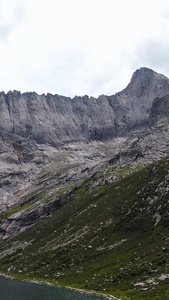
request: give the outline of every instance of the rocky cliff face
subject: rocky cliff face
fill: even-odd
[[[151,106],[149,114],[149,127],[146,129],[133,135],[127,139],[121,146],[120,150],[114,155],[110,161],[111,163],[122,166],[129,164],[137,165],[142,164],[148,164],[154,161],[156,161],[167,157],[169,153],[169,125],[168,121],[169,117],[169,93],[163,97],[155,98]]]
[[[7,211],[15,204],[24,205],[27,198],[32,199],[31,194],[35,194],[37,199],[44,198],[44,188],[51,191],[52,195],[71,184],[90,176],[104,163],[109,160],[113,164],[120,166],[146,164],[158,159],[166,157],[169,151],[168,117],[169,97],[169,79],[146,68],[141,68],[134,73],[129,84],[125,89],[113,96],[100,96],[96,99],[88,96],[70,98],[57,95],[38,95],[34,93],[21,93],[16,91],[5,93],[0,93],[0,213]],[[9,224],[13,218],[11,214],[9,219],[2,222],[2,236],[10,236],[10,228]],[[42,216],[42,210],[38,208],[38,219]],[[45,181],[41,177],[45,169]],[[17,218],[22,219],[22,211]],[[52,196],[51,201],[55,201]]]
[[[155,126],[161,123],[168,123],[167,120],[169,117],[169,94],[167,94],[167,95],[161,98],[159,98],[159,97],[154,100],[151,108],[150,117],[150,123],[151,127],[154,126]]]
[[[49,94],[40,96],[35,93],[26,93],[22,94],[16,91],[0,94],[0,135],[2,140],[15,139],[34,141],[39,144],[47,143],[56,146],[62,145],[69,142],[73,142],[99,140],[107,140],[119,136],[124,136],[130,132],[147,128],[149,121],[149,115],[152,103],[155,98],[165,96],[169,91],[169,80],[164,76],[158,74],[151,70],[142,68],[134,73],[128,86],[121,92],[113,96],[100,96],[96,99],[89,96],[69,98],[57,95],[53,95]]]
[[[115,111],[115,116],[116,130],[117,134],[125,134],[129,132],[139,131],[148,128],[149,124],[149,116],[151,108],[153,102],[156,97],[162,97],[166,95],[169,91],[169,80],[162,75],[158,74],[153,71],[146,68],[141,68],[134,73],[128,86],[122,91],[114,96],[110,96],[110,101],[111,105]]]

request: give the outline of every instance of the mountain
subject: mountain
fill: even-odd
[[[19,190],[25,191],[31,186],[38,174],[45,165],[51,163],[53,156],[58,156],[58,151],[64,151],[84,148],[88,152],[82,156],[83,164],[93,164],[93,160],[88,163],[86,161],[87,153],[91,151],[87,145],[92,142],[99,142],[116,141],[119,148],[119,142],[116,138],[121,138],[125,139],[134,133],[140,132],[149,128],[150,124],[150,113],[153,101],[157,98],[161,98],[169,94],[169,79],[164,76],[146,68],[141,68],[134,73],[129,84],[125,89],[113,96],[100,96],[96,99],[88,96],[70,98],[57,95],[38,95],[34,92],[21,94],[20,92],[16,91],[5,93],[0,93],[0,174],[1,182],[0,187],[1,207],[0,211],[2,212],[9,208],[15,203],[19,203],[17,192]],[[99,161],[102,156],[102,152],[100,150],[98,155]],[[75,160],[70,158],[69,163]],[[94,159],[97,163],[96,155]]]
[[[128,86],[120,92],[111,96],[102,95],[96,98],[86,96],[70,98],[57,95],[38,95],[34,93],[21,93],[17,91],[0,94],[0,195],[1,199],[0,214],[0,270],[15,277],[40,280],[45,280],[54,284],[65,285],[102,292],[126,299],[154,299],[162,294],[164,300],[168,297],[167,281],[169,277],[168,262],[168,191],[169,117],[169,79],[147,68],[141,68],[134,73]]]
[[[134,73],[130,83],[123,91],[112,96],[100,96],[96,99],[88,96],[70,98],[57,95],[38,95],[35,93],[26,93],[22,94],[16,91],[0,94],[0,115],[1,119],[0,126],[0,131],[2,140],[15,139],[34,141],[39,144],[48,143],[54,146],[59,146],[69,142],[73,142],[99,140],[105,140],[126,134],[135,130],[140,130],[147,128],[150,110],[153,100],[158,97],[162,97],[169,93],[169,80],[165,76],[157,74],[151,70],[145,68],[141,68]]]
[[[114,166],[109,165],[86,180],[81,185],[73,189],[68,189],[59,194],[60,209],[27,230],[8,240],[4,240],[0,245],[0,267],[1,271],[17,278],[38,281],[47,282],[58,285],[68,286],[110,294],[122,299],[136,300],[141,299],[168,299],[169,261],[169,243],[168,239],[169,229],[169,205],[168,201],[169,187],[169,158],[145,167],[115,169]]]

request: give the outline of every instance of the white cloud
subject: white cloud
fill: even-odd
[[[166,41],[155,39],[157,40],[151,39],[147,40],[146,40],[139,45],[137,50],[135,53],[135,57],[132,62],[132,66],[135,67],[139,65],[143,64],[150,67],[153,66],[153,67],[157,72],[161,72],[169,75],[169,55],[168,57],[169,49],[169,42],[167,39]]]
[[[168,0],[155,1],[149,0],[136,1],[132,0],[52,0],[0,0],[0,7],[0,90],[6,90],[17,89],[23,92],[35,90],[39,93],[48,92],[71,96],[87,94],[97,96],[101,94],[112,94],[124,88],[129,81],[132,74],[138,67],[147,66],[157,71],[163,72],[169,76],[168,57],[169,11]]]

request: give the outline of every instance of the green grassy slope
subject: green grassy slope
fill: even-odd
[[[169,253],[169,160],[164,160],[139,170],[129,171],[125,169],[119,172],[122,178],[112,184],[107,178],[111,176],[112,169],[107,169],[104,174],[97,174],[87,181],[79,188],[74,191],[73,200],[53,215],[43,220],[25,232],[9,240],[0,243],[0,270],[19,278],[42,280],[55,284],[91,290],[114,295],[123,299],[145,299],[162,300],[169,299]]]

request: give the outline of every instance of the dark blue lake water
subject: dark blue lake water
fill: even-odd
[[[104,298],[100,296],[95,296],[76,292],[66,289],[37,284],[26,282],[14,280],[11,280],[0,276],[0,300],[100,300]]]

